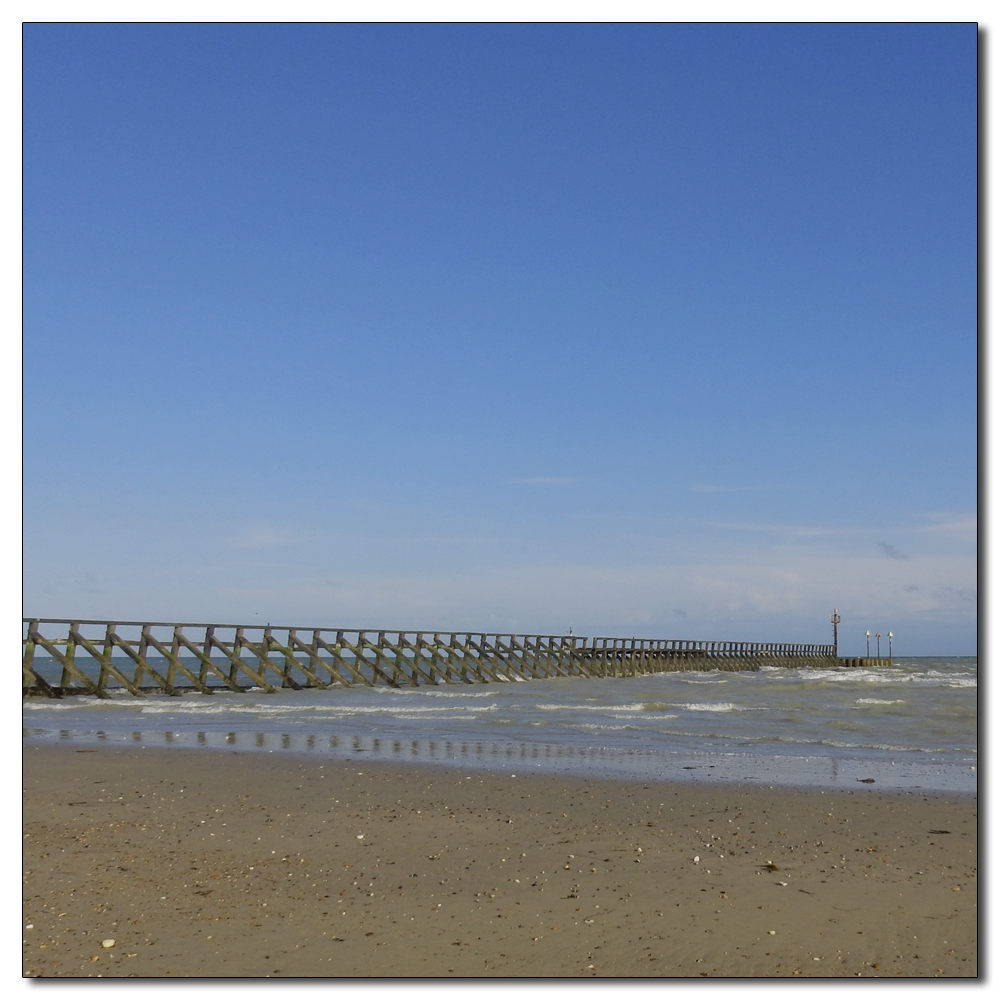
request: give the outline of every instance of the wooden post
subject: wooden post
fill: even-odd
[[[213,626],[206,627],[203,649],[206,658],[211,660],[212,639],[215,630]],[[199,679],[203,685],[207,686],[208,667],[203,659],[199,674]]]
[[[77,622],[70,623],[68,635],[65,648],[65,656],[68,664],[74,664],[76,645],[71,639],[73,632],[78,632],[81,623]],[[70,687],[72,676],[70,667],[64,666],[62,672],[60,685],[63,689]]]
[[[146,662],[148,642],[146,637],[148,626],[143,625],[138,645],[138,653],[139,661],[136,665],[135,676],[135,682],[137,686],[141,686],[143,669],[142,665]]]
[[[102,653],[99,659],[100,667],[97,687],[102,691],[107,691],[107,679],[109,674],[110,660],[113,649],[110,638],[115,626],[110,624],[106,627],[106,636]]]
[[[34,680],[36,673],[33,668],[35,644],[32,637],[32,632],[37,630],[39,622],[36,618],[29,623],[25,642],[22,663],[22,689],[25,693],[35,685]]]

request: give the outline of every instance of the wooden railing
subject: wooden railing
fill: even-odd
[[[550,677],[593,677],[630,676],[676,670],[755,670],[763,666],[835,666],[833,646],[718,641],[660,640],[457,632],[426,632],[247,625],[91,621],[24,618],[23,694],[56,697],[78,693],[106,697],[115,689],[133,694],[201,692],[322,688],[357,685],[402,687],[426,684],[510,682]]]

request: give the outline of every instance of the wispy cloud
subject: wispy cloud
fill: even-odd
[[[769,488],[762,486],[722,486],[714,484],[698,483],[691,486],[692,492],[707,493],[728,493],[754,491]]]
[[[240,578],[220,575],[216,600],[232,601],[235,611],[255,601],[298,621],[320,621],[426,629],[470,628],[552,632],[573,621],[581,634],[632,634],[599,630],[604,628],[661,630],[655,637],[675,637],[678,627],[704,638],[768,637],[804,622],[819,637],[833,605],[852,621],[883,621],[931,628],[948,622],[955,635],[970,635],[974,618],[975,566],[971,558],[939,557],[908,561],[906,585],[898,578],[899,566],[870,549],[868,555],[841,555],[783,551],[720,562],[687,561],[668,565],[626,565],[614,566],[547,564],[485,567],[476,573],[344,573],[336,578],[302,573],[301,567],[263,567]]]
[[[561,477],[539,476],[512,480],[508,481],[512,484],[532,484],[555,485],[570,485],[580,482],[580,479],[576,477]]]
[[[933,519],[932,523],[921,526],[918,530],[924,532],[940,532],[975,533],[978,529],[978,518],[973,514],[965,514],[935,513],[926,516]]]
[[[252,549],[269,548],[292,543],[298,540],[298,536],[289,531],[264,524],[256,524],[245,528],[229,542],[230,547],[241,549]]]
[[[896,560],[905,560],[909,557],[890,544],[883,541],[878,543],[879,547],[888,558]]]
[[[849,536],[869,534],[875,529],[832,527],[808,526],[789,524],[765,524],[698,521],[693,523],[701,526],[736,531],[756,532],[774,534],[797,538],[824,536]]]

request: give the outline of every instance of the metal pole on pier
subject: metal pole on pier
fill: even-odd
[[[893,634],[890,630],[887,635],[889,647],[888,654],[890,661],[892,658],[892,642]]]
[[[881,658],[880,655],[880,642],[881,634],[876,632],[877,648],[877,658]]]
[[[836,608],[834,611],[830,618],[833,628],[833,654],[835,658],[838,656],[838,626],[841,621],[841,619]]]
[[[866,638],[866,657],[870,659],[870,638],[871,634],[869,630],[866,630],[865,636]]]

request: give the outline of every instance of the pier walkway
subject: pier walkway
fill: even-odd
[[[24,618],[23,694],[59,698],[70,694],[109,697],[111,692],[178,694],[200,692],[295,689],[353,685],[398,687],[441,684],[507,682],[556,677],[615,677],[683,670],[756,670],[765,665],[780,667],[833,667],[846,663],[836,658],[833,645],[536,635],[465,632],[427,632],[248,625],[92,621]]]

